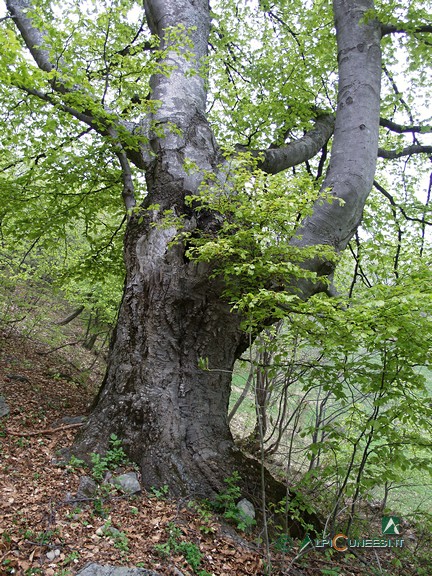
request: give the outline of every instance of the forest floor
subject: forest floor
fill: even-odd
[[[364,576],[370,574],[419,574],[408,564],[393,572],[394,555],[392,550],[378,550],[379,560],[375,551],[361,550],[361,554],[326,554],[322,551],[312,552],[291,563],[299,550],[299,541],[284,550],[276,545],[272,546],[270,570],[266,556],[257,542],[257,534],[239,535],[201,504],[169,499],[169,491],[153,490],[128,497],[114,489],[101,488],[96,497],[75,500],[81,476],[92,474],[80,464],[66,465],[59,460],[59,451],[71,445],[79,425],[66,424],[64,418],[81,416],[87,413],[102,376],[103,362],[74,346],[52,350],[43,342],[13,329],[0,333],[0,392],[10,409],[9,415],[0,419],[0,574],[61,576],[74,575],[89,562],[104,564],[141,567],[154,570],[162,575],[234,576],[239,575],[289,574],[293,576]],[[81,358],[78,366],[77,354],[84,354],[91,367],[83,372]]]

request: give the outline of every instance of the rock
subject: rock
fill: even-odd
[[[57,450],[56,454],[52,459],[51,461],[53,465],[57,466],[61,466],[63,467],[69,464],[72,455],[71,453],[71,449],[66,447],[58,450]],[[56,426],[51,425],[52,429]]]
[[[98,485],[91,477],[85,476],[80,477],[80,481],[76,497],[77,499],[84,498],[94,498],[97,493],[98,489]]]
[[[256,544],[254,544],[245,539],[238,533],[234,527],[227,524],[221,524],[219,528],[220,534],[233,542],[238,548],[242,548],[248,551],[256,552]]]
[[[110,481],[110,483],[121,488],[125,493],[129,494],[133,494],[137,493],[141,491],[141,487],[136,473],[134,472],[129,472],[116,477],[113,477]]]
[[[2,396],[0,396],[0,418],[8,415],[10,411],[9,407],[6,402],[5,398]]]
[[[105,566],[93,563],[87,565],[75,575],[77,576],[162,576],[161,574],[153,571],[141,568],[131,568],[125,567]]]
[[[244,498],[237,503],[237,507],[240,513],[245,519],[249,520],[254,520],[255,518],[255,509],[252,503],[246,499]]]
[[[46,555],[47,559],[50,561],[52,561],[59,556],[60,556],[60,552],[61,553],[59,549],[54,549],[56,550],[50,550]]]
[[[95,534],[100,537],[107,536],[105,537],[111,538],[115,538],[120,535],[121,531],[116,528],[112,526],[105,526],[107,525],[100,527],[96,530]]]

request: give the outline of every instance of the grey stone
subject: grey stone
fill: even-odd
[[[115,485],[121,488],[125,493],[129,494],[133,494],[137,493],[141,491],[141,487],[136,473],[134,472],[129,472],[116,477],[113,477],[110,481],[110,483]]]
[[[91,478],[87,476],[81,476],[80,481],[77,493],[77,498],[93,498],[97,494],[98,488],[98,484]]]
[[[51,461],[53,465],[58,466],[65,466],[70,463],[69,462],[71,458],[72,454],[70,448],[62,448],[58,450],[57,449],[56,456],[53,457]],[[53,429],[56,426],[52,425],[51,425]]]
[[[255,518],[255,509],[252,503],[246,499],[244,498],[237,503],[237,507],[241,515],[252,520],[256,519]]]
[[[10,411],[9,407],[6,402],[5,398],[2,396],[0,396],[0,418],[8,415]]]
[[[56,550],[50,550],[46,555],[47,559],[50,561],[52,561],[59,556],[60,556],[60,552],[61,553],[59,549],[54,549]]]
[[[121,531],[116,528],[112,526],[102,526],[96,530],[96,535],[101,537],[105,536],[109,538],[115,538],[115,537],[120,535]]]
[[[87,565],[81,570],[77,574],[76,576],[162,576],[161,574],[154,571],[140,568],[117,567],[108,565],[104,566],[96,563],[92,563]]]

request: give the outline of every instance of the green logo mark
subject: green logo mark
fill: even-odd
[[[303,540],[300,546],[299,552],[298,552],[299,554],[303,552],[309,545],[312,545],[313,547],[313,543],[309,535],[307,534]]]
[[[388,534],[389,535],[399,535],[401,532],[400,522],[400,518],[393,516],[382,516],[382,534],[384,535]]]

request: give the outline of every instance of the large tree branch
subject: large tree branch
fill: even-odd
[[[150,80],[151,98],[159,102],[151,117],[151,124],[158,128],[151,133],[151,145],[155,155],[154,169],[147,172],[148,189],[152,191],[148,197],[149,202],[160,205],[161,215],[164,210],[176,206],[180,211],[184,209],[184,196],[190,194],[197,195],[204,173],[215,171],[215,166],[221,162],[221,155],[206,117],[207,79],[208,68],[207,61],[210,26],[209,0],[143,0],[150,32],[159,37],[161,50],[160,67],[170,69],[170,75],[153,74]],[[162,179],[156,177],[161,164],[170,168],[166,170],[170,177],[161,185]],[[192,161],[198,167],[198,171],[185,170],[185,159]],[[179,45],[178,38],[171,30],[182,30],[183,44]]]
[[[380,126],[388,129],[392,131],[399,134],[410,132],[415,133],[432,133],[432,126],[424,125],[416,125],[406,126],[398,124],[390,120],[384,118],[380,118]]]
[[[33,26],[31,19],[26,15],[32,9],[29,0],[6,0],[6,6],[14,21],[22,37],[34,60],[40,69],[46,72],[51,72],[55,67],[50,60],[49,50],[43,49],[45,34]]]
[[[422,145],[412,145],[399,150],[386,150],[382,148],[378,149],[378,157],[386,159],[397,159],[406,156],[411,156],[411,155],[424,153],[425,154],[432,154],[432,146]]]
[[[161,43],[161,49],[166,51],[161,63],[167,65],[172,72],[167,76],[155,74],[151,79],[152,97],[162,103],[154,115],[155,121],[159,123],[174,121],[178,127],[185,131],[189,128],[191,120],[196,113],[205,114],[206,92],[205,79],[203,71],[208,51],[208,42],[210,27],[210,12],[207,0],[196,0],[192,3],[188,0],[144,0],[144,5],[148,26],[153,34],[159,36]],[[183,47],[178,47],[178,43],[169,31],[183,26],[184,32],[188,37]]]
[[[114,116],[105,111],[95,114],[88,110],[81,111],[68,105],[57,97],[55,93],[46,93],[36,89],[28,87],[21,83],[15,83],[15,86],[29,95],[37,98],[69,114],[78,120],[86,124],[96,132],[103,136],[108,136],[123,149],[122,143],[125,139],[130,141],[131,134],[135,133],[136,141],[136,147],[125,146],[127,157],[136,167],[145,170],[153,159],[148,146],[149,125],[143,123],[138,126],[130,122],[119,120]],[[67,94],[62,96],[67,100]]]
[[[107,109],[91,94],[80,86],[68,87],[65,82],[63,76],[68,73],[66,64],[60,61],[61,67],[56,66],[51,62],[49,50],[45,48],[46,34],[34,26],[31,19],[28,15],[31,11],[31,3],[27,0],[6,0],[7,7],[26,45],[39,69],[47,73],[51,73],[56,70],[55,76],[46,79],[54,93],[47,93],[28,85],[24,82],[18,82],[14,85],[23,91],[68,113],[89,126],[101,135],[110,137],[117,140],[121,144],[126,144],[124,148],[130,161],[141,169],[146,169],[150,163],[152,159],[148,144],[148,124],[138,124],[122,120],[118,116]],[[82,105],[76,106],[77,100],[81,100]],[[69,105],[72,100],[74,105]]]
[[[128,212],[130,213],[136,205],[135,193],[131,169],[130,168],[126,153],[122,150],[120,150],[116,153],[119,160],[122,170],[123,189],[122,194],[125,205]]]
[[[59,109],[69,114],[98,132],[102,135],[107,135],[108,133],[96,120],[91,114],[78,110],[69,106],[58,99],[54,93],[46,93],[34,88],[31,88],[20,82],[15,82],[14,86],[27,94],[54,106]]]
[[[381,26],[381,32],[383,36],[395,33],[415,34],[416,33],[432,33],[432,25],[428,24],[423,26],[413,27],[409,24],[400,23],[399,25],[383,24]]]
[[[381,61],[381,29],[378,21],[365,18],[365,14],[375,9],[373,0],[333,0],[333,5],[337,37],[339,86],[338,91],[338,104],[330,164],[322,189],[331,191],[334,201],[318,200],[314,206],[313,213],[302,222],[292,243],[295,247],[307,247],[319,245],[329,245],[338,252],[344,249],[357,229],[362,217],[364,205],[373,185],[377,157],[380,109]],[[304,263],[304,267],[320,275],[331,276],[334,264],[318,257]],[[307,281],[297,281],[297,288],[303,298],[323,288]]]
[[[335,121],[334,115],[326,114],[318,117],[313,129],[306,133],[303,137],[280,148],[272,148],[256,153],[264,156],[263,160],[259,162],[258,166],[263,171],[271,174],[275,174],[304,162],[316,155],[325,145],[333,133]]]

